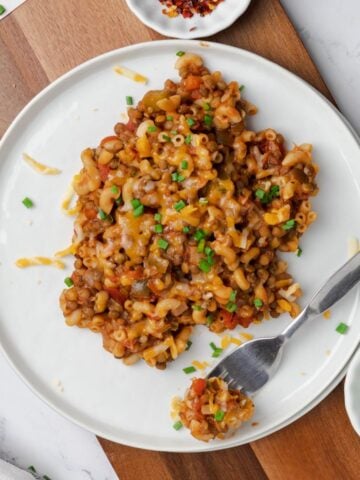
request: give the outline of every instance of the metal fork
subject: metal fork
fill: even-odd
[[[360,280],[360,252],[353,257],[331,276],[318,292],[314,296],[310,302],[282,333],[278,336],[255,339],[244,344],[226,357],[208,374],[207,378],[216,376],[224,379],[232,389],[238,389],[248,394],[253,394],[265,385],[275,373],[280,363],[284,346],[297,330],[306,322],[311,320],[327,310],[351,290]]]

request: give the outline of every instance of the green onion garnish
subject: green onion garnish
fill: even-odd
[[[203,105],[203,109],[207,111],[208,111],[212,108],[211,107],[209,103],[206,103]]]
[[[22,200],[23,205],[27,208],[30,208],[34,206],[33,202],[30,198],[26,197]]]
[[[160,249],[161,248],[163,250],[167,250],[168,246],[169,246],[169,242],[166,240],[162,238],[160,239],[159,239],[157,243]]]
[[[184,55],[186,53],[183,51],[179,51],[175,54],[179,57],[180,57]]]
[[[280,187],[278,185],[274,185],[272,186],[271,186],[270,190],[270,194],[272,198],[277,197],[275,196],[279,196],[280,191]]]
[[[154,229],[155,233],[162,233],[163,231],[163,226],[160,224],[158,224],[154,226]]]
[[[132,96],[126,96],[126,104],[129,105],[133,105],[133,100]]]
[[[187,118],[186,120],[187,124],[191,127],[195,125],[196,122],[195,121],[193,118]]]
[[[189,226],[185,226],[185,228],[184,226],[182,230],[184,234],[185,232],[186,234],[190,232],[190,227]]]
[[[192,135],[190,134],[188,134],[185,138],[185,142],[188,146],[191,142],[192,140]]]
[[[205,197],[201,197],[199,200],[199,204],[202,205],[207,205],[208,203],[208,199]]]
[[[253,304],[254,302],[254,306],[257,308],[261,308],[263,305],[263,303],[261,299],[257,298],[255,298]]]
[[[211,265],[208,260],[209,259],[201,259],[198,265],[199,269],[206,273],[209,273],[211,269]]]
[[[168,135],[164,134],[163,133],[162,137],[166,142],[170,142],[171,140],[171,139]]]
[[[205,248],[204,253],[209,257],[213,256],[214,255],[214,251],[208,246],[206,247]]]
[[[192,373],[196,371],[196,368],[194,366],[191,366],[183,368],[184,373],[188,374]]]
[[[255,192],[255,196],[262,202],[266,195],[266,192],[262,189],[258,189]]]
[[[234,302],[236,300],[237,292],[238,291],[232,291],[229,297],[229,301]]]
[[[192,344],[193,343],[189,340],[188,342],[187,340],[187,345],[185,349],[185,351],[189,350]]]
[[[111,188],[111,192],[117,195],[119,192],[119,188],[115,185],[114,184]]]
[[[181,182],[185,180],[185,177],[177,172],[175,172],[171,174],[172,180],[176,182]]]
[[[220,347],[218,347],[213,343],[215,342],[212,342],[209,344],[211,348],[215,351],[219,348]]]
[[[2,15],[6,12],[6,8],[2,5],[0,5],[0,15]]]
[[[213,358],[217,358],[222,354],[223,350],[224,349],[218,348],[213,352],[212,356]]]
[[[194,304],[193,306],[192,304],[192,309],[196,311],[201,311],[202,309],[203,308],[199,305]]]
[[[147,130],[149,133],[153,133],[157,131],[157,127],[155,125],[152,125],[148,126]]]
[[[341,334],[345,334],[348,331],[349,327],[349,326],[342,322],[336,327],[336,331]]]
[[[108,215],[101,209],[99,209],[98,215],[99,213],[99,218],[102,220],[106,220],[108,217]]]
[[[230,313],[234,313],[237,309],[237,305],[233,302],[229,301],[226,305],[226,310],[230,312]]]
[[[162,217],[160,213],[156,213],[154,216],[155,221],[160,222],[161,222],[162,218]]]
[[[206,126],[210,127],[212,126],[213,118],[211,115],[206,114],[204,117],[204,122]]]
[[[298,258],[299,257],[302,255],[303,251],[301,248],[302,247],[298,247],[296,254]]]
[[[173,424],[173,428],[177,431],[181,429],[183,426],[182,422],[180,421],[178,421]]]
[[[30,466],[26,469],[30,471],[33,473],[37,473],[36,469],[35,468],[33,465]]]
[[[224,418],[225,416],[225,412],[221,410],[219,410],[215,413],[214,418],[217,422],[221,422]]]
[[[204,252],[205,244],[205,239],[201,239],[198,244],[197,249],[198,252],[200,253]]]
[[[68,287],[72,287],[74,284],[73,280],[69,277],[66,277],[64,280],[65,285]]]
[[[293,229],[296,225],[296,221],[293,219],[291,219],[289,220],[282,225],[283,230],[289,230]]]
[[[118,206],[122,204],[122,200],[121,195],[119,198],[115,200],[116,205],[118,205]]]
[[[180,211],[186,206],[186,203],[182,200],[179,201],[174,204],[174,209],[179,212]]]
[[[166,117],[167,122],[168,121],[172,121],[173,120],[173,116],[169,116],[171,115],[167,116]]]
[[[188,162],[184,160],[184,161],[181,162],[181,168],[183,169],[187,169],[188,167]]]
[[[205,231],[201,229],[197,229],[194,234],[194,239],[197,241],[199,241],[205,238],[206,237],[206,233]]]
[[[209,326],[213,323],[214,319],[213,314],[212,316],[211,314],[206,317],[206,322],[207,326]]]
[[[276,185],[271,186],[271,187],[269,192],[266,192],[262,189],[257,189],[255,192],[255,196],[262,202],[260,203],[266,204],[272,201],[275,197],[279,196],[280,188]]]
[[[49,476],[45,475],[43,475],[42,479],[45,480],[51,480],[51,478]]]
[[[241,85],[239,88],[240,91],[243,91],[245,87],[244,85]]]
[[[138,199],[135,198],[131,200],[131,205],[132,203],[133,208],[136,208],[140,206],[141,205],[141,201]]]
[[[144,212],[144,206],[139,199],[133,199],[132,198],[131,203],[133,207],[133,213],[134,217],[138,217],[142,215]]]

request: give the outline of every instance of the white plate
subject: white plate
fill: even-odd
[[[144,448],[173,451],[205,451],[238,445],[260,437],[277,428],[301,412],[323,392],[341,372],[360,340],[360,323],[354,321],[359,309],[357,292],[352,292],[334,309],[330,320],[319,318],[299,332],[285,353],[279,374],[256,396],[256,429],[247,424],[232,439],[204,444],[191,438],[187,431],[174,432],[169,417],[169,403],[173,394],[182,394],[190,380],[181,370],[194,359],[210,359],[209,341],[219,339],[200,327],[194,336],[192,348],[164,371],[154,370],[141,363],[128,368],[101,349],[101,338],[88,331],[66,327],[58,307],[58,297],[67,273],[50,268],[16,269],[13,261],[18,257],[38,254],[49,255],[67,245],[71,236],[72,219],[64,218],[59,210],[60,199],[73,173],[80,168],[79,153],[87,145],[96,145],[102,137],[111,133],[113,124],[120,119],[120,112],[125,110],[125,95],[132,95],[137,101],[145,90],[160,87],[166,77],[177,78],[173,67],[176,50],[189,50],[202,54],[210,68],[221,70],[228,80],[235,79],[246,86],[246,97],[261,108],[251,125],[257,129],[272,127],[281,131],[290,142],[310,142],[314,144],[314,155],[321,168],[319,176],[320,193],[313,203],[320,217],[301,242],[304,253],[301,258],[286,254],[291,271],[304,288],[304,304],[316,288],[347,259],[346,245],[349,235],[360,236],[357,209],[359,201],[360,153],[355,137],[336,111],[305,83],[282,68],[248,52],[222,45],[212,44],[205,48],[199,42],[163,41],[129,47],[103,55],[73,70],[46,89],[26,107],[6,134],[1,144],[0,187],[1,218],[0,229],[0,291],[4,299],[0,304],[0,336],[4,351],[24,380],[45,400],[64,415],[100,435],[118,442]],[[24,151],[41,161],[62,168],[63,174],[56,177],[45,177],[35,174],[20,158]],[[146,87],[114,74],[112,67],[120,63],[149,76],[150,80]],[[284,316],[252,327],[248,330],[257,336],[278,333],[290,320]],[[351,325],[348,335],[339,335],[334,329],[341,320]],[[25,195],[36,201],[36,208],[27,211],[20,202]],[[64,387],[62,394],[51,386],[54,378],[60,379]]]
[[[157,0],[125,0],[132,12],[147,26],[166,36],[185,39],[200,38],[213,35],[218,32],[228,27],[236,21],[246,10],[252,0],[226,0],[220,4],[212,13],[203,17],[199,15],[195,15],[190,19],[183,18],[180,14],[177,18],[170,18],[162,13],[164,6]]]
[[[350,420],[354,428],[358,435],[360,435],[360,349],[359,349],[350,364],[346,378],[345,383],[345,406]]]

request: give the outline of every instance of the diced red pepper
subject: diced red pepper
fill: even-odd
[[[98,166],[100,177],[103,182],[105,182],[108,176],[110,171],[110,167],[106,165],[99,164]]]
[[[109,293],[110,297],[118,303],[122,305],[124,305],[125,302],[127,298],[127,296],[117,288],[113,288],[109,287],[104,289]]]
[[[199,88],[201,84],[202,81],[201,77],[193,75],[189,75],[189,76],[185,78],[183,82],[184,84],[184,88],[189,91],[195,90]]]
[[[195,391],[196,395],[200,396],[204,393],[206,386],[206,380],[201,378],[197,379],[194,379],[192,383],[192,389]]]

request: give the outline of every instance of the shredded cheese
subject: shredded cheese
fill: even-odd
[[[77,244],[72,244],[66,248],[55,253],[54,257],[63,257],[71,255],[75,255],[75,254],[77,250]]]
[[[252,340],[254,337],[255,336],[249,333],[243,332],[239,334],[241,335],[240,336],[244,338],[246,340]]]
[[[179,414],[181,402],[181,398],[178,396],[174,396],[171,401],[170,415],[171,417],[174,421],[179,419]]]
[[[234,337],[231,337],[230,340],[230,342],[238,346],[242,345],[243,342],[240,340]]]
[[[70,207],[71,203],[72,203],[75,196],[75,194],[72,183],[68,186],[68,188],[64,196],[63,200],[61,204],[61,209],[63,213],[67,215],[72,216],[78,213],[79,209],[77,206],[73,207]]]
[[[360,251],[360,249],[359,240],[355,237],[350,237],[348,240],[348,257],[350,258],[352,257]]]
[[[20,268],[26,268],[32,266],[38,266],[42,265],[47,266],[55,266],[56,268],[63,269],[65,268],[65,264],[61,261],[56,259],[52,259],[47,257],[35,256],[37,257],[20,258],[16,260],[15,265]]]
[[[192,365],[199,370],[203,370],[207,367],[209,366],[208,362],[204,361],[205,362],[199,362],[201,361],[194,360],[193,362],[192,360]]]
[[[116,73],[122,75],[136,82],[145,84],[148,82],[148,78],[123,66],[118,66],[114,67],[115,74]]]
[[[26,163],[30,166],[37,172],[44,175],[56,175],[61,173],[61,170],[58,169],[53,167],[50,167],[39,162],[35,160],[27,154],[23,152],[23,158]]]
[[[329,319],[331,316],[331,312],[330,310],[326,310],[323,314],[323,316],[325,319]]]
[[[225,335],[221,340],[220,342],[221,348],[225,349],[228,348],[231,342],[231,337],[229,335]]]

